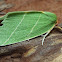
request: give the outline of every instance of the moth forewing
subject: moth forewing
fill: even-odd
[[[57,16],[53,13],[49,12],[35,11],[17,11],[15,12],[10,12],[5,15],[5,17],[1,18],[0,19],[1,21],[3,18],[2,24],[3,24],[1,28],[0,26],[0,39],[1,43],[0,41],[0,46],[3,46],[15,43],[25,41],[25,40],[34,38],[43,34],[46,33],[44,37],[43,36],[42,45],[43,45],[44,40],[47,35],[48,35],[52,28],[56,23],[57,19]]]

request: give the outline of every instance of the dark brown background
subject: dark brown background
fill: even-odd
[[[5,0],[7,4],[8,3],[14,4],[14,7],[10,8],[11,9],[6,9],[5,12],[14,11],[19,11],[32,10],[37,10],[44,11],[48,11],[52,12],[56,14],[59,20],[60,23],[62,20],[62,16],[61,18],[62,14],[61,15],[62,11],[62,0]]]
[[[3,47],[0,47],[0,62],[62,62],[62,58],[61,60],[62,56],[62,32],[60,32],[56,29],[55,29],[53,30],[52,30],[51,34],[46,38],[43,46],[41,46],[41,40],[40,42],[41,38],[42,37],[38,37],[31,40],[29,42],[27,41],[20,43],[18,43],[16,44]],[[62,23],[62,5],[62,0],[0,0],[0,13],[1,15],[6,13],[9,12],[14,11],[18,11],[33,10],[48,11],[52,12],[56,14],[58,18],[59,25],[61,26],[62,26],[62,24],[61,25],[59,24],[61,23]],[[24,57],[24,53],[25,53],[30,50],[35,46],[38,45],[38,47],[36,51],[31,55],[27,57]]]

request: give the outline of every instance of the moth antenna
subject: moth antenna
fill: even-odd
[[[58,28],[61,33],[62,31],[62,27],[58,26],[55,27]]]

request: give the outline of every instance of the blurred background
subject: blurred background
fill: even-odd
[[[41,46],[41,37],[36,38],[29,41],[30,42],[27,41],[19,43],[16,44],[3,47],[0,47],[0,62],[62,62],[62,31],[61,33],[59,32],[58,31],[58,30],[53,29],[53,30],[49,36],[48,35],[45,41],[43,46]],[[56,14],[58,19],[58,24],[62,23],[62,0],[0,0],[0,16],[2,16],[9,12],[16,11],[27,11],[32,10],[43,11],[47,11],[52,12]],[[38,50],[35,50],[33,54],[27,57],[24,57],[24,54],[30,50],[30,51],[34,50],[32,48],[37,45],[38,45],[40,46],[36,49]],[[40,38],[40,42],[39,40]],[[61,25],[62,27],[62,24]]]
[[[0,13],[2,11],[8,13],[6,12],[19,11],[26,11],[33,10],[44,11],[48,11],[52,12],[56,14],[58,18],[58,21],[59,23],[62,22],[62,17],[61,19],[62,13],[61,15],[62,11],[62,0],[0,0]]]

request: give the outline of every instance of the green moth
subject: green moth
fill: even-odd
[[[3,20],[1,23],[4,25],[0,26],[0,46],[3,46],[15,43],[20,42],[31,39],[38,36],[45,34],[42,40],[42,46],[45,38],[55,25],[57,21],[57,17],[54,13],[48,12],[44,11],[46,12],[40,11],[16,11],[14,12],[9,12],[5,15],[2,17],[0,17],[0,20]]]

